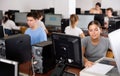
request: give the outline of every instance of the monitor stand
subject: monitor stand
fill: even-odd
[[[61,63],[58,63],[50,76],[62,76],[63,73],[66,66],[64,62],[59,62]]]

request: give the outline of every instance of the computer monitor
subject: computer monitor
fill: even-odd
[[[4,30],[2,25],[0,25],[0,38],[3,38],[4,36]]]
[[[6,59],[13,60],[19,62],[20,64],[28,61],[31,61],[32,56],[31,45],[30,40],[30,36],[25,34],[18,34],[10,36],[9,36],[5,39],[5,43],[6,51],[5,50],[6,54]]]
[[[57,28],[57,26],[61,27],[61,25],[62,15],[60,14],[45,14],[45,25],[48,26],[56,26]]]
[[[87,15],[89,14],[85,15],[87,14],[82,14],[77,16],[79,17],[78,27],[84,30],[88,30],[87,29],[89,22],[93,21],[94,19],[94,15],[89,15],[91,14]]]
[[[94,20],[96,20],[100,23],[103,28],[104,26],[104,16],[106,15],[102,14],[95,14]]]
[[[26,24],[27,22],[27,17],[26,19],[27,13],[28,12],[17,12],[19,13],[15,13],[15,23]]]
[[[56,61],[59,61],[57,62],[61,61],[65,61],[65,63],[66,65],[76,67],[83,68],[83,63],[82,54],[81,45],[81,41],[80,37],[69,35],[68,35],[61,33],[53,33],[52,36],[52,41],[55,54],[56,58]]]
[[[9,60],[0,58],[0,76],[18,76],[19,73],[18,72],[19,68],[18,70],[18,63],[14,61]]]

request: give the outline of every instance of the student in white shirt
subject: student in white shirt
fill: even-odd
[[[5,34],[10,35],[14,34],[12,32],[13,28],[15,30],[20,30],[20,27],[16,26],[15,22],[11,20],[10,21],[10,16],[7,11],[6,13],[5,11],[5,16],[4,16],[2,21],[2,25],[5,31]]]
[[[86,37],[85,36],[82,30],[79,28],[77,26],[79,18],[78,17],[76,14],[72,14],[70,17],[70,19],[71,25],[66,27],[65,30],[65,34],[73,35],[76,36],[80,36],[82,38]]]
[[[104,19],[105,24],[104,27],[107,28],[108,28],[109,23],[109,19],[115,17],[111,14],[113,14],[113,9],[111,8],[107,8],[105,13],[106,15],[106,17]]]
[[[43,12],[41,11],[37,11],[38,17],[38,24],[44,29],[47,34],[48,32],[48,31],[46,27],[45,26],[45,25],[42,20],[43,18]]]

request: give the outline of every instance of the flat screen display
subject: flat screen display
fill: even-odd
[[[60,14],[45,14],[45,25],[48,26],[61,26],[62,15]]]
[[[82,29],[87,29],[89,22],[93,21],[94,19],[94,15],[86,15],[82,14],[84,15],[78,15],[79,18],[78,27]]]
[[[26,18],[27,14],[26,12],[20,12],[22,13],[17,12],[16,14],[15,12],[15,23],[27,23],[27,16]]]

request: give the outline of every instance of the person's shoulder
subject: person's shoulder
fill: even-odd
[[[75,28],[78,30],[83,30],[81,28],[77,27]]]
[[[10,22],[15,23],[15,22],[9,19],[9,20],[6,21]]]
[[[70,29],[70,26],[66,26],[65,29],[66,31],[66,29]]]
[[[101,40],[106,41],[110,40],[109,39],[108,37],[103,37],[102,35]]]
[[[82,38],[82,40],[90,40],[90,36],[84,36],[86,37]]]

